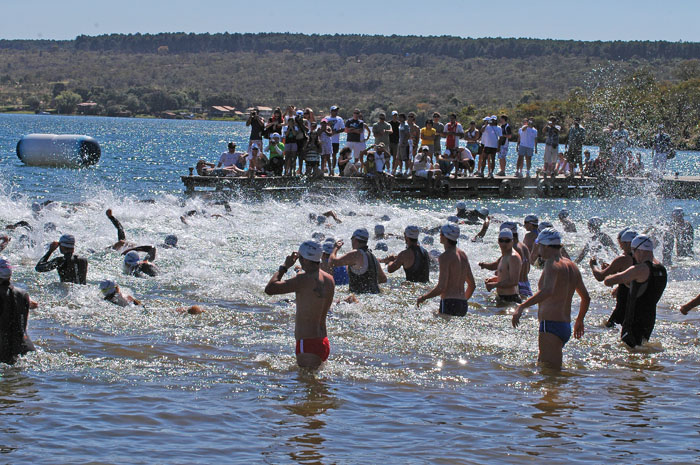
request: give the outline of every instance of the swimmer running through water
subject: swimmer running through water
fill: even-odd
[[[322,253],[322,246],[317,241],[306,241],[300,245],[299,250],[287,256],[284,263],[272,276],[265,289],[266,295],[277,295],[295,292],[296,299],[295,335],[296,343],[296,356],[298,366],[315,369],[328,359],[330,351],[330,344],[327,336],[326,317],[334,298],[335,284],[331,275],[321,270],[320,265]],[[286,272],[296,263],[298,258],[303,271],[287,281],[282,279]]]
[[[510,303],[522,303],[519,293],[519,278],[522,265],[522,261],[519,254],[513,250],[513,232],[507,227],[500,229],[498,240],[498,244],[502,254],[497,261],[490,265],[495,265],[496,271],[496,275],[490,278],[486,279],[485,284],[486,288],[489,292],[496,288],[497,294],[497,301],[499,305],[506,305]],[[481,268],[485,268],[487,264],[480,263]]]
[[[39,305],[32,300],[26,292],[15,288],[11,283],[12,269],[9,263],[5,259],[0,259],[0,363],[15,364],[17,356],[36,350],[27,333],[27,328],[29,309],[36,309]]]

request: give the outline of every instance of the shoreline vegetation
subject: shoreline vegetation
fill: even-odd
[[[0,111],[111,116],[244,121],[250,107],[310,107],[322,116],[332,104],[340,105],[344,117],[357,106],[372,123],[381,111],[415,112],[420,126],[435,110],[444,115],[454,111],[463,125],[491,114],[507,114],[516,126],[524,118],[532,118],[540,130],[552,114],[567,128],[575,117],[581,117],[588,130],[587,144],[596,145],[604,127],[624,120],[634,145],[648,147],[659,123],[665,125],[677,149],[700,149],[700,43],[676,42],[593,42],[507,38],[467,39],[452,37],[274,34],[199,34],[167,33],[80,36],[73,40],[0,40]],[[213,107],[232,107],[225,116]]]

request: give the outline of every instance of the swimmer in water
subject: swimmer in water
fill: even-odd
[[[485,281],[486,288],[489,292],[496,288],[497,294],[497,301],[499,305],[507,305],[511,303],[521,303],[518,285],[522,263],[520,256],[513,249],[513,232],[507,227],[500,229],[498,240],[498,244],[501,251],[501,256],[497,261],[492,264],[487,265],[496,265],[496,275],[490,278]],[[485,268],[487,264],[479,263],[480,267]]]
[[[117,230],[117,242],[110,246],[111,250],[120,251],[135,246],[135,244],[126,241],[126,236],[123,228],[119,220],[114,217],[111,209],[106,209],[106,215],[111,222]]]
[[[322,245],[323,252],[320,266],[322,270],[332,275],[336,286],[349,284],[349,277],[346,266],[330,267],[329,260],[335,245],[335,240],[332,238],[327,238]]]
[[[551,368],[557,370],[561,369],[563,354],[563,347],[571,337],[571,304],[574,291],[580,296],[580,307],[574,326],[574,336],[580,339],[584,333],[584,319],[590,304],[590,298],[578,268],[572,261],[561,256],[561,234],[553,228],[547,228],[540,233],[537,240],[540,246],[545,265],[538,286],[539,290],[530,298],[518,306],[512,318],[512,324],[514,328],[518,326],[524,309],[539,304],[538,314],[539,326],[539,333],[538,340],[539,352],[538,361]]]
[[[570,214],[568,209],[563,209],[559,212],[558,217],[562,224],[564,232],[572,232],[576,234],[577,230],[574,222],[569,219]]]
[[[336,223],[338,224],[342,223],[337,213],[332,210],[330,210],[319,214],[313,213],[309,213],[309,220],[313,222],[317,222],[318,225],[325,223],[327,218],[333,218]],[[321,217],[324,217],[322,221]]]
[[[700,294],[693,299],[680,307],[679,311],[684,315],[687,315],[691,310],[700,305]]]
[[[600,230],[603,223],[602,219],[598,217],[593,217],[588,220],[588,228],[592,235],[590,239],[574,262],[579,264],[585,257],[592,248],[598,248],[601,246],[612,251],[615,249],[614,243],[610,236]]]
[[[326,317],[333,301],[335,286],[332,276],[320,269],[322,250],[321,244],[314,241],[305,241],[299,248],[298,252],[294,252],[286,257],[284,264],[273,274],[265,289],[266,295],[278,295],[290,293],[295,293],[296,299],[295,334],[296,344],[296,356],[298,366],[315,369],[328,359],[330,348],[326,324]],[[282,278],[289,268],[293,267],[298,258],[303,271],[287,281]]]
[[[104,280],[99,284],[99,288],[104,298],[104,300],[122,307],[126,307],[132,305],[141,305],[140,301],[129,295],[124,295],[121,291],[119,285],[110,280]]]
[[[538,217],[534,214],[530,214],[525,217],[524,222],[524,227],[527,232],[523,238],[522,243],[527,247],[529,251],[533,251],[534,243],[539,233],[538,229],[539,221]]]
[[[436,296],[441,296],[439,314],[458,316],[465,316],[468,310],[468,301],[475,289],[475,282],[469,261],[466,253],[457,247],[460,234],[459,227],[453,224],[447,224],[441,227],[440,241],[444,248],[444,252],[439,256],[439,276],[437,285],[429,292],[421,296],[417,300],[418,306],[425,301]],[[465,283],[467,287],[465,292]]]
[[[0,259],[0,362],[11,365],[15,363],[18,356],[36,349],[27,333],[27,327],[29,310],[37,308],[38,304],[32,300],[26,292],[15,288],[11,283],[12,269],[9,263],[5,259]]]
[[[86,280],[88,268],[88,260],[74,254],[75,244],[75,237],[69,234],[65,234],[60,237],[59,241],[55,241],[51,243],[47,252],[36,265],[35,270],[40,273],[50,271],[56,269],[59,275],[60,282],[79,284],[86,284]],[[51,254],[60,247],[60,251],[63,256],[55,258],[49,261]]]
[[[531,250],[529,263],[534,266],[541,268],[544,266],[544,261],[541,256],[540,252],[541,248],[537,242],[536,240]],[[549,228],[553,228],[552,223],[547,221],[541,221],[538,226],[538,235],[545,229]],[[570,259],[570,257],[564,246],[561,246],[560,251],[561,256],[565,258]]]
[[[351,238],[351,242],[353,250],[341,257],[336,257],[344,242],[340,240],[335,243],[334,249],[329,259],[329,264],[334,267],[343,266],[348,266],[349,278],[349,288],[350,292],[358,294],[377,294],[380,292],[379,285],[387,282],[387,278],[379,262],[368,248],[366,243],[369,239],[369,232],[363,228],[355,230]]]
[[[189,307],[179,307],[175,310],[177,313],[193,315],[199,315],[206,312],[206,310],[200,306],[198,305],[193,305]]]
[[[11,239],[9,236],[5,235],[0,235],[0,252],[1,252],[8,246]]]
[[[518,287],[520,296],[524,299],[532,296],[531,287],[529,281],[530,261],[529,263],[530,251],[519,239],[518,225],[515,222],[507,221],[501,224],[500,229],[509,228],[513,235],[513,250],[520,256],[522,264],[521,265]]]
[[[29,231],[33,230],[32,226],[26,221],[22,220],[18,222],[13,224],[7,225],[5,227],[6,230],[14,230],[20,228],[20,227],[24,228]]]
[[[404,232],[404,237],[406,248],[397,255],[390,255],[379,262],[387,264],[387,272],[392,273],[403,267],[407,282],[429,283],[430,259],[428,252],[418,243],[420,229],[416,226],[407,226]]]
[[[592,273],[597,281],[601,282],[609,276],[625,270],[634,265],[634,260],[631,248],[631,242],[637,235],[636,231],[625,228],[617,236],[618,241],[622,254],[615,258],[610,264],[601,263],[599,267],[596,257],[592,257],[589,263]],[[616,305],[611,315],[606,323],[606,327],[613,327],[617,324],[623,323],[626,310],[629,292],[629,287],[624,283],[620,283],[613,292],[616,298]]]
[[[154,277],[159,274],[158,266],[153,263],[156,257],[156,247],[148,245],[144,245],[124,250],[121,254],[125,256],[124,258],[123,271],[127,274],[139,277],[143,277],[147,276]],[[146,252],[146,258],[142,260],[138,253],[139,252]]]

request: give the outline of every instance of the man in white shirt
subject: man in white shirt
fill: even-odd
[[[343,119],[338,116],[339,107],[334,105],[330,109],[330,116],[326,117],[329,126],[332,130],[333,134],[331,137],[332,149],[332,159],[329,171],[329,175],[333,176],[337,161],[337,155],[339,150],[340,134],[344,132],[345,126]]]
[[[533,153],[537,153],[537,129],[534,128],[532,120],[523,119],[523,125],[518,132],[519,135],[517,147],[518,157],[516,167],[516,177],[523,177],[522,171],[523,169],[523,160],[526,164],[526,177],[530,178],[531,160]]]
[[[483,151],[484,155],[480,161],[480,170],[477,174],[478,177],[484,177],[484,171],[487,160],[488,162],[489,173],[488,178],[494,178],[493,173],[495,166],[495,156],[499,149],[499,139],[502,135],[502,131],[497,122],[497,118],[494,114],[490,119],[489,124],[484,127],[481,140],[484,147]]]
[[[241,153],[235,152],[236,144],[232,142],[228,142],[228,151],[221,154],[217,167],[218,168],[223,167],[227,167],[236,166],[240,168],[239,164],[241,160]],[[245,165],[245,159],[243,159],[243,165]]]

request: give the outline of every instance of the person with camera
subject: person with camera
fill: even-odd
[[[263,147],[263,132],[266,126],[264,120],[258,114],[257,110],[252,110],[249,115],[246,121],[246,126],[250,126],[251,128],[250,138],[248,148],[248,154],[252,154],[252,148],[255,143],[259,147]],[[256,168],[251,166],[250,168]],[[253,161],[251,157],[251,162]]]

